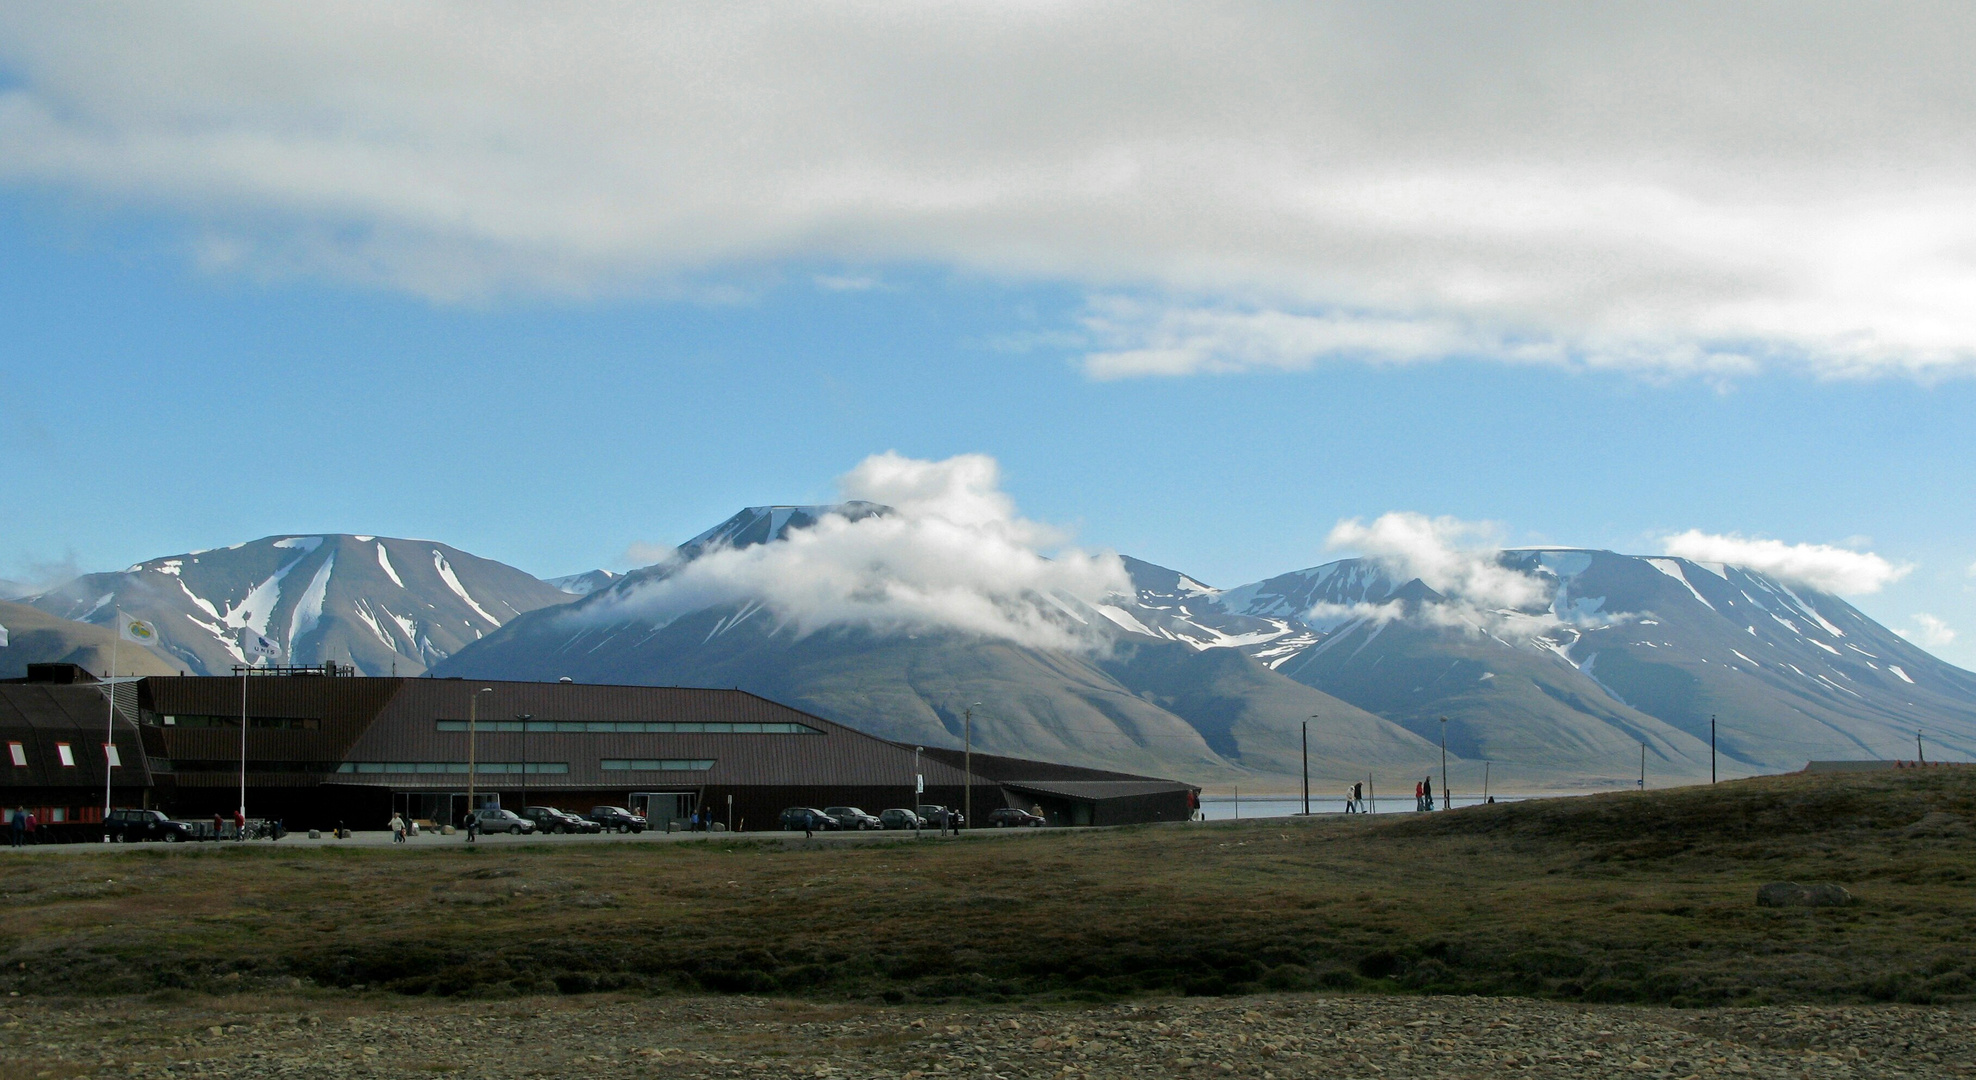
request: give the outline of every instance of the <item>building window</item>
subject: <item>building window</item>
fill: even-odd
[[[70,744],[66,742],[60,742],[56,744],[58,757],[61,767],[75,767],[75,762],[73,752]]]
[[[160,717],[162,725],[189,728],[229,728],[237,730],[240,724],[239,716],[179,714],[167,714]],[[258,730],[321,730],[322,719],[313,717],[249,717],[249,727]]]
[[[334,769],[338,774],[467,774],[469,770],[467,762],[343,762]],[[517,775],[566,774],[570,771],[567,762],[495,762],[478,762],[472,770],[479,774],[513,774]]]
[[[16,741],[9,741],[8,746],[13,766],[26,767],[28,763],[23,743]]]
[[[711,769],[715,763],[713,759],[603,759],[600,764],[603,771],[703,771]]]
[[[526,732],[544,733],[733,734],[823,734],[820,730],[805,724],[790,722],[751,723],[744,722],[592,721],[587,722],[536,720],[525,723]],[[479,732],[523,732],[524,722],[516,720],[489,720],[476,722],[473,727]],[[441,719],[436,721],[438,731],[465,732],[469,730],[468,720]]]

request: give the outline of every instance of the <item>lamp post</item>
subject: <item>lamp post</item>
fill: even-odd
[[[1710,720],[1711,773],[1711,785],[1717,783],[1716,730],[1716,716],[1712,714]]]
[[[522,809],[526,809],[528,803],[527,794],[527,770],[529,766],[529,725],[532,720],[532,714],[517,714],[517,720],[521,723],[522,743],[522,768],[521,797]]]
[[[1308,732],[1309,720],[1302,724],[1302,762],[1303,796],[1303,816],[1310,816],[1310,806],[1308,752]],[[1309,719],[1318,719],[1317,714],[1313,714]]]
[[[923,785],[920,761],[920,756],[923,751],[924,747],[916,744],[914,748],[912,793],[909,799],[909,809],[912,815],[913,827],[916,837],[919,831],[917,810],[919,805],[917,801],[921,794]]]
[[[468,780],[469,816],[477,810],[475,803],[476,789],[477,707],[479,694],[492,692],[494,688],[484,687],[470,695],[469,726]]]
[[[979,707],[982,703],[976,702],[968,707],[964,715],[964,803],[961,821],[965,823],[971,823],[972,819],[971,801],[972,789],[971,750],[971,711],[973,707]],[[958,836],[958,826],[955,831]]]
[[[1443,792],[1444,809],[1451,809],[1451,796],[1448,786],[1447,755],[1447,717],[1443,716],[1439,718],[1441,723],[1441,769],[1443,776]]]

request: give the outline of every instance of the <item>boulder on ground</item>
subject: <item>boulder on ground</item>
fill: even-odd
[[[1776,882],[1762,885],[1757,892],[1757,905],[1773,907],[1797,906],[1814,907],[1831,907],[1852,905],[1857,901],[1850,892],[1838,885],[1829,883],[1807,886],[1792,882]]]

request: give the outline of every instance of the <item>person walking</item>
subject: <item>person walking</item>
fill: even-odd
[[[406,837],[406,823],[399,813],[394,811],[389,822],[389,827],[392,834],[392,840],[394,844],[404,844]]]
[[[38,844],[37,830],[38,824],[38,817],[32,811],[28,811],[26,815],[25,828],[25,842],[31,846]]]
[[[1434,797],[1431,776],[1426,777],[1423,784],[1424,802],[1423,809],[1430,812],[1434,809],[1433,802]]]
[[[477,812],[470,810],[467,815],[466,824],[467,843],[476,843],[480,825]]]
[[[224,821],[221,813],[216,811],[213,816],[214,840],[222,840],[225,838],[224,829]]]
[[[26,813],[25,808],[17,807],[10,817],[12,846],[17,847],[23,846],[25,841],[26,821]]]
[[[246,818],[242,809],[236,809],[235,818],[235,840],[244,842],[246,838]]]
[[[1356,805],[1358,812],[1362,813],[1366,812],[1364,800],[1364,786],[1363,782],[1357,782],[1353,785],[1352,794],[1352,800]]]
[[[1422,785],[1417,780],[1415,789],[1416,807],[1416,812],[1420,811],[1424,808],[1423,803]]]

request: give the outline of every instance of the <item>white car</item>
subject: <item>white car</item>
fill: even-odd
[[[473,812],[473,816],[478,820],[479,831],[486,833],[508,833],[514,835],[520,835],[535,832],[535,823],[504,809],[492,808],[484,808]]]

